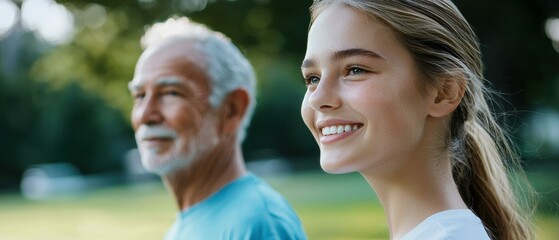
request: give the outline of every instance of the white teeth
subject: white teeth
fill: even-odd
[[[340,134],[344,132],[344,126],[338,126],[337,129],[337,134]]]
[[[321,133],[322,131],[322,135],[326,136],[329,135],[340,134],[345,132],[354,131],[360,128],[359,127],[358,125],[352,125],[346,124],[348,125],[339,125],[326,127],[322,128]]]

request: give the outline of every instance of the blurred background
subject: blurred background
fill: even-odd
[[[144,172],[139,162],[129,118],[132,100],[127,88],[137,59],[141,53],[139,39],[146,27],[172,16],[187,16],[227,35],[237,44],[253,63],[258,76],[258,105],[243,148],[250,169],[270,181],[296,208],[311,239],[388,239],[384,215],[371,189],[357,174],[328,175],[320,171],[317,146],[301,120],[299,108],[305,90],[299,67],[305,52],[310,0],[0,0],[0,239],[160,239],[174,220],[176,211],[174,203],[157,178]],[[481,41],[486,77],[502,96],[495,108],[507,112],[498,119],[508,124],[520,151],[529,179],[541,196],[535,221],[538,229],[538,239],[557,239],[559,222],[559,0],[455,0],[456,4],[474,28]]]

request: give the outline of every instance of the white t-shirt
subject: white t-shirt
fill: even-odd
[[[432,215],[426,219],[405,235],[401,240],[490,240],[490,239],[480,219],[469,209],[461,209],[457,210],[447,210]]]

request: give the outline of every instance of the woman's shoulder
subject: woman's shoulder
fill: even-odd
[[[448,210],[434,214],[423,221],[402,238],[402,240],[436,239],[437,240],[481,240],[490,239],[481,221],[471,210],[465,209],[458,209],[456,210]]]

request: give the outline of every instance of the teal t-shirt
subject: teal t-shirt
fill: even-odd
[[[274,240],[307,239],[300,220],[288,202],[265,182],[252,174],[248,174],[231,182],[205,200],[196,204],[187,210],[180,212],[175,223],[167,233],[165,240],[268,240]]]

